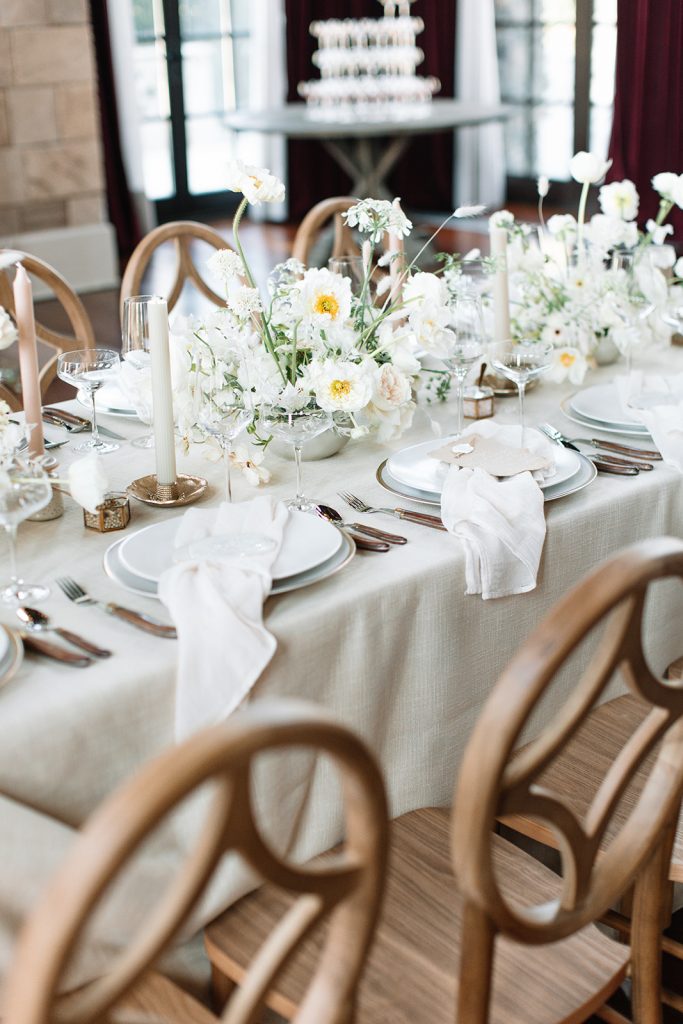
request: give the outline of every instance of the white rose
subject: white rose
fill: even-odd
[[[95,513],[104,500],[108,489],[108,483],[106,475],[102,467],[102,460],[97,455],[93,454],[76,461],[69,466],[68,471],[69,486],[71,494],[75,501],[91,513]]]
[[[10,316],[4,308],[0,305],[0,350],[8,348],[15,342],[18,336],[17,330]]]
[[[595,184],[599,182],[604,178],[612,163],[612,160],[605,160],[590,152],[580,151],[572,158],[570,165],[570,172],[573,178],[581,184]]]
[[[407,377],[389,362],[376,368],[372,400],[373,404],[378,408],[386,411],[400,407],[411,399],[411,384]]]
[[[601,187],[599,193],[599,201],[602,212],[607,215],[626,221],[631,221],[638,215],[639,197],[636,187],[632,181],[626,179],[620,182],[613,182]]]

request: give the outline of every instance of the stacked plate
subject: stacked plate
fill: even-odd
[[[334,574],[346,565],[355,554],[355,544],[350,537],[328,522],[306,513],[293,511],[289,514],[281,549],[273,567],[273,585],[271,593],[275,595],[302,588]],[[140,529],[109,547],[104,555],[104,568],[108,575],[125,589],[144,596],[157,597],[158,582],[162,574],[174,564],[174,541],[181,516]]]
[[[423,504],[440,505],[443,485],[450,466],[432,457],[433,450],[457,439],[453,437],[439,440],[432,439],[410,447],[394,454],[378,468],[377,480],[389,491]],[[592,482],[597,473],[593,462],[576,452],[559,446],[555,452],[555,473],[540,484],[546,501],[554,500],[580,490]]]
[[[643,424],[622,407],[617,388],[614,383],[600,385],[595,385],[584,389],[571,396],[562,403],[562,411],[571,420],[593,430],[641,438],[646,441],[650,440],[650,436]]]
[[[117,383],[104,384],[96,393],[96,406],[98,413],[132,419],[137,418],[137,414],[131,406],[130,402]],[[90,411],[93,407],[88,393],[84,391],[78,391],[77,398],[80,404]]]
[[[23,646],[18,635],[4,626],[0,626],[0,686],[8,682],[16,672],[23,659]]]

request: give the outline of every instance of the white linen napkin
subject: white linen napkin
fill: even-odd
[[[683,473],[683,374],[673,374],[669,376],[645,374],[637,369],[629,374],[617,377],[615,381],[623,411],[644,425],[652,437],[665,462]]]
[[[484,600],[528,592],[535,588],[546,531],[543,492],[529,471],[500,480],[479,468],[470,469],[451,466],[442,491],[442,520],[448,531],[462,540],[465,548],[466,595],[480,594]],[[462,436],[478,433],[499,439],[504,444],[519,445],[521,429],[485,422],[468,428]],[[552,444],[535,431],[526,430],[525,444],[530,450],[548,457],[554,467],[554,454]]]
[[[179,649],[175,723],[176,739],[181,740],[203,726],[223,719],[238,707],[273,656],[277,642],[263,624],[263,604],[272,587],[272,568],[281,546],[288,510],[282,503],[275,504],[269,496],[260,496],[249,501],[232,504],[223,503],[217,511],[191,509],[182,517],[174,545],[178,549],[213,535],[239,533],[266,535],[276,543],[271,551],[257,555],[194,559],[181,562],[164,572],[159,581],[159,597],[169,610],[178,631]]]

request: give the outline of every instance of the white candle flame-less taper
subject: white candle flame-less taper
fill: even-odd
[[[152,298],[149,302],[149,343],[151,362],[152,392],[157,485],[172,485],[176,480],[176,471],[173,402],[170,361],[168,313],[167,302],[159,298]]]
[[[511,333],[510,324],[509,286],[507,264],[507,253],[508,241],[506,228],[496,225],[492,218],[490,222],[490,256],[496,259],[496,269],[493,281],[494,329],[494,342],[501,342],[510,340]]]

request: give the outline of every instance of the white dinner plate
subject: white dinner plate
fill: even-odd
[[[580,425],[587,431],[604,433],[640,439],[642,441],[648,442],[652,440],[651,435],[641,426],[624,427],[610,426],[585,418],[572,410],[571,395],[560,403],[561,410],[568,419]]]
[[[338,572],[348,564],[355,554],[356,546],[352,538],[347,534],[340,531],[341,543],[336,553],[324,562],[305,572],[273,581],[271,597],[306,587],[329,577]],[[105,571],[109,577],[126,590],[141,596],[157,598],[157,583],[131,573],[120,560],[120,549],[124,540],[115,541],[105,552],[103,562]]]
[[[433,439],[409,447],[391,455],[387,461],[387,468],[391,477],[415,490],[440,495],[450,466],[432,457],[431,453],[456,440],[455,436],[438,440]],[[580,464],[576,453],[569,449],[558,449],[554,451],[556,472],[539,484],[543,490],[567,481],[578,472]]]
[[[591,460],[577,453],[572,453],[577,455],[579,463],[577,472],[563,482],[543,488],[545,502],[556,500],[578,491],[589,485],[597,475],[597,469]],[[380,465],[376,474],[376,479],[388,491],[417,503],[437,507],[441,506],[441,493],[423,491],[409,486],[395,479],[390,473],[387,460]]]
[[[285,528],[282,546],[273,567],[273,578],[277,580],[307,571],[326,561],[336,553],[342,544],[342,533],[329,522],[305,512],[291,511]],[[120,551],[119,558],[128,571],[139,577],[157,583],[163,572],[174,564],[173,554],[175,537],[181,517],[177,516],[171,519],[142,528],[123,540]]]
[[[137,414],[130,404],[130,400],[126,397],[118,385],[114,382],[103,385],[96,393],[96,410],[102,414],[133,419],[138,419]],[[89,393],[80,390],[77,395],[78,402],[87,409],[91,411],[92,405]]]
[[[612,383],[604,385],[594,385],[577,392],[570,398],[570,406],[573,412],[585,420],[615,428],[637,429],[642,432],[646,432],[645,427],[637,418],[622,409],[617,386]]]
[[[0,686],[6,684],[15,674],[22,662],[24,653],[23,646],[20,636],[14,631],[0,624]]]

